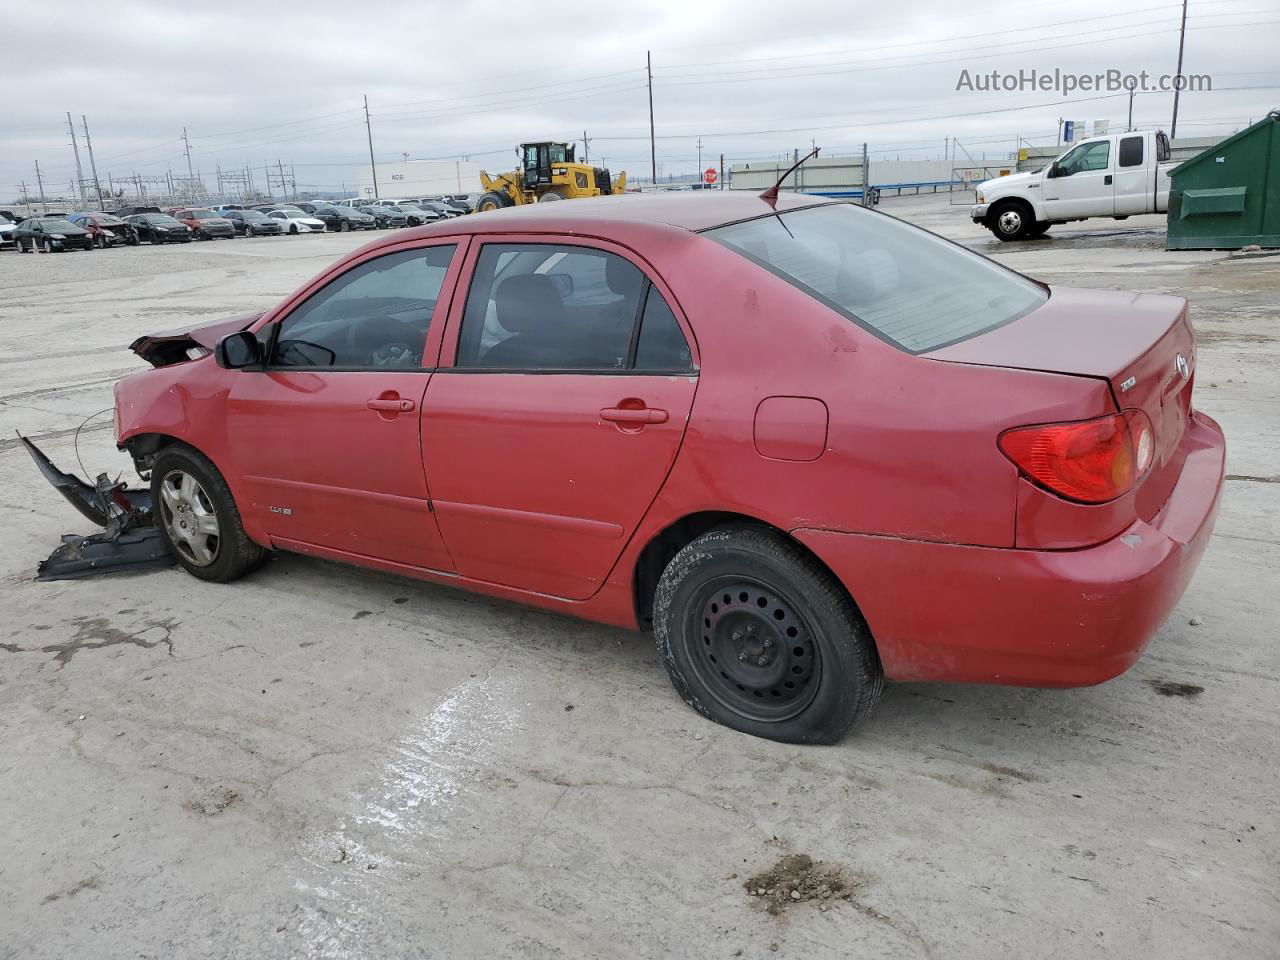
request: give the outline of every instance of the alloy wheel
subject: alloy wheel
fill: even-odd
[[[219,544],[219,525],[216,512],[207,493],[194,476],[181,470],[172,470],[161,481],[161,518],[173,547],[183,555],[185,559],[197,566],[209,566],[217,558]]]

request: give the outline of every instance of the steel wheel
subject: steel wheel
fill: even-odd
[[[161,480],[161,519],[175,549],[181,552],[189,562],[201,567],[211,565],[217,557],[220,539],[218,517],[209,496],[195,477],[181,470],[174,469]]]
[[[821,671],[821,660],[811,625],[788,599],[756,579],[740,577],[722,577],[703,585],[689,607],[693,622],[683,631],[687,654],[704,685],[724,707],[748,720],[774,722],[791,718],[806,708],[816,692]]]
[[[1023,225],[1023,219],[1021,213],[1015,209],[1007,209],[999,215],[998,222],[998,226],[1002,233],[1011,236],[1018,234],[1021,230]]]

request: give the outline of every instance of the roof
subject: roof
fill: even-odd
[[[610,233],[614,227],[623,228],[639,224],[696,231],[769,214],[775,210],[752,191],[664,191],[664,192],[575,199],[561,202],[529,204],[452,219],[414,228],[409,232],[422,235],[500,233],[529,231]],[[779,193],[777,211],[790,210],[840,201],[797,193]],[[399,231],[385,239],[389,243],[403,240],[406,233]]]

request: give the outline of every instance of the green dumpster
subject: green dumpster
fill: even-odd
[[[1265,248],[1280,248],[1280,110],[1273,110],[1267,117],[1177,166],[1171,173],[1166,249],[1236,249],[1253,244]]]

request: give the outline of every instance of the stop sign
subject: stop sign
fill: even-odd
[[[709,167],[704,171],[703,178],[707,184],[714,184],[719,176],[715,168]]]

